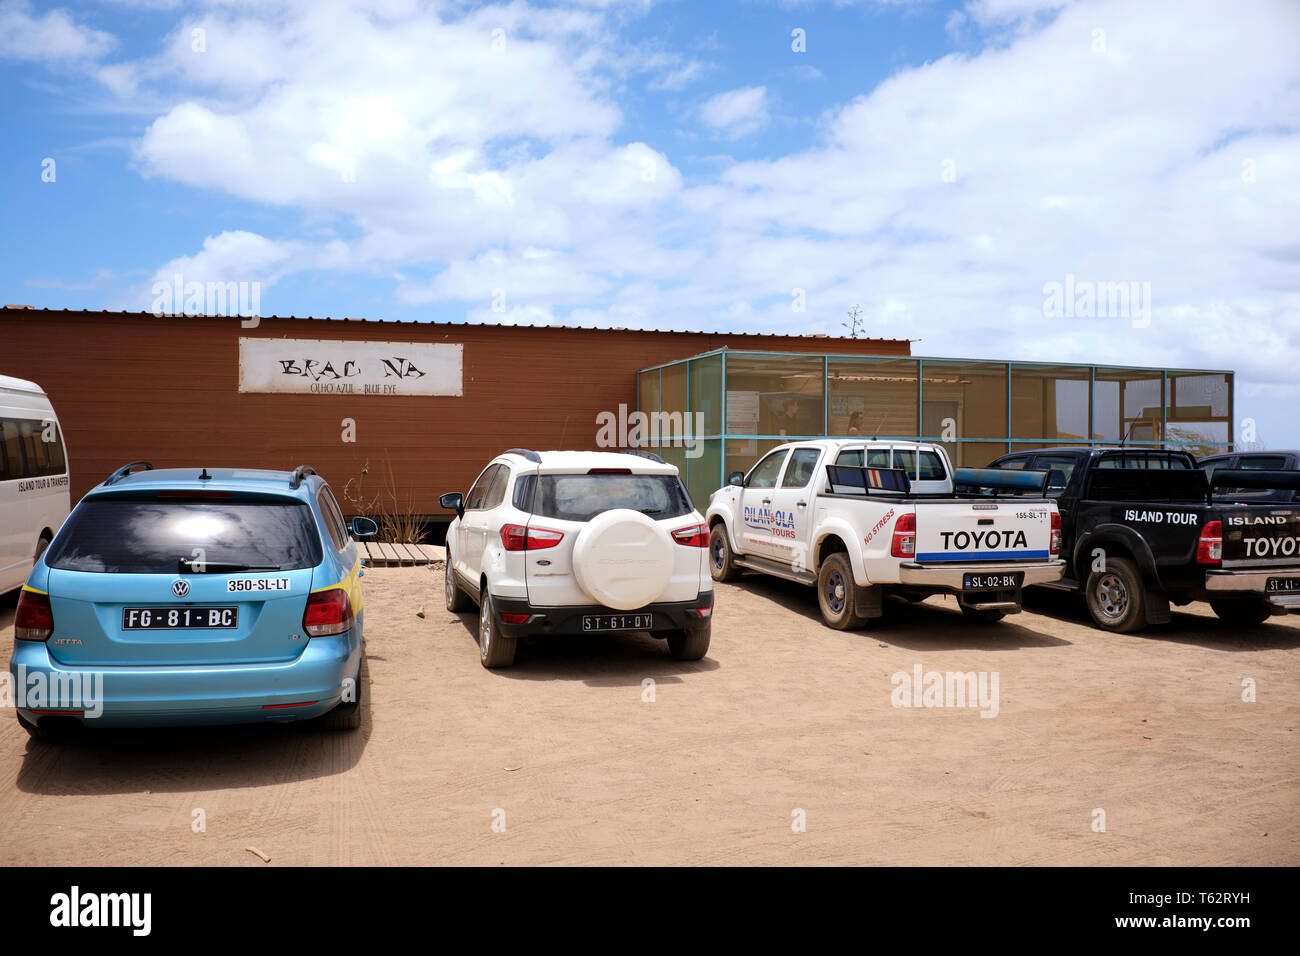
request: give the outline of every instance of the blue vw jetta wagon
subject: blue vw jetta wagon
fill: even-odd
[[[229,469],[155,469],[140,461],[120,469],[81,499],[27,578],[16,609],[14,651],[10,662],[19,723],[35,737],[69,729],[70,724],[107,727],[276,722],[317,718],[333,729],[355,729],[360,723],[360,670],[363,652],[362,566],[354,538],[374,535],[378,526],[362,516],[347,524],[330,486],[306,465],[290,472]]]

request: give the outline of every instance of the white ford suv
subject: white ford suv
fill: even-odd
[[[647,452],[532,451],[514,448],[491,461],[467,494],[442,494],[440,505],[457,513],[447,532],[445,598],[448,611],[467,611],[472,600],[479,605],[479,644],[482,665],[493,669],[513,664],[518,637],[532,635],[643,631],[666,640],[673,658],[696,661],[708,653],[714,586],[707,562],[709,532],[673,465]]]

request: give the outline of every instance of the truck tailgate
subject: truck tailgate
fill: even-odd
[[[916,562],[1041,561],[1050,557],[1053,506],[1046,501],[1033,499],[995,502],[967,501],[916,502]]]
[[[1300,565],[1300,508],[1290,506],[1243,505],[1216,508],[1222,521],[1223,541],[1222,563],[1224,567]]]

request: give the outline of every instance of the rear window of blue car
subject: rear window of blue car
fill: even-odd
[[[187,573],[206,571],[214,573],[242,568],[291,570],[315,567],[322,559],[321,542],[312,510],[304,503],[290,499],[201,500],[156,496],[148,497],[103,496],[84,500],[74,509],[45,555],[46,564],[55,569],[111,573],[179,573],[183,561]]]

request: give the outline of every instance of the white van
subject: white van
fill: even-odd
[[[57,418],[49,399],[37,384],[0,374],[0,594],[22,586],[38,558],[70,512],[70,487],[66,451]]]

